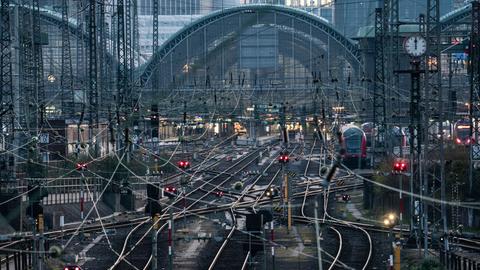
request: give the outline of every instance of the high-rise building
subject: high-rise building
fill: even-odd
[[[334,0],[283,0],[284,4],[291,7],[302,9],[306,11],[321,17],[327,20],[332,23],[333,21],[333,8]]]
[[[349,37],[353,37],[357,35],[359,29],[366,26],[373,25],[375,13],[375,8],[382,7],[383,0],[374,1],[364,0],[337,0],[334,4],[334,25],[339,31]],[[422,14],[426,14],[426,10],[427,0],[399,0],[399,16],[401,21],[418,21],[419,15]],[[442,16],[454,9],[454,0],[440,0],[440,12]]]
[[[374,20],[374,11],[377,6],[379,1],[371,1],[365,0],[361,1],[355,0],[337,0],[334,4],[334,14],[333,23],[336,29],[341,33],[349,37],[353,37],[357,35],[359,29],[372,24]]]
[[[153,11],[153,2],[158,1],[159,5],[159,15],[190,15],[207,14],[212,11],[224,8],[228,8],[232,7],[241,3],[240,0],[140,0],[138,2],[140,15],[152,15]]]
[[[159,15],[185,15],[198,14],[201,12],[200,8],[201,4],[199,3],[204,1],[202,0],[138,0],[139,15],[153,15],[153,7],[154,1],[157,1],[159,5]]]
[[[262,4],[260,3],[267,4],[277,4],[281,5],[285,4],[285,1],[287,0],[239,0],[239,3],[242,4]]]
[[[400,20],[409,21],[418,21],[419,15],[422,14],[426,14],[427,10],[426,9],[427,1],[423,0],[422,1],[418,0],[400,0],[399,5],[399,12]],[[454,8],[454,2],[458,0],[440,0],[440,10],[441,16],[453,10]]]

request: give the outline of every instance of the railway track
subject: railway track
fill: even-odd
[[[210,179],[194,185],[193,190],[181,196],[187,198],[189,202],[185,201],[180,201],[184,198],[179,198],[174,202],[173,202],[169,208],[176,209],[184,209],[174,215],[175,220],[186,217],[182,216],[192,211],[194,207],[199,205],[204,202],[208,201],[208,197],[213,195],[214,192],[218,190],[223,190],[223,186],[230,181],[240,172],[253,163],[256,159],[258,153],[266,151],[263,149],[258,149],[246,155],[223,171],[225,173],[221,173],[215,176]],[[146,269],[151,263],[151,255],[146,264],[143,269]],[[156,232],[158,233],[165,229],[165,224]],[[217,207],[212,211],[218,211]],[[243,197],[244,193],[239,196]],[[226,177],[222,176],[226,173]],[[203,210],[197,208],[197,210]]]
[[[145,220],[144,222],[140,223],[134,227],[126,236],[120,251],[116,253],[118,257],[114,263],[109,269],[139,269],[135,266],[139,263],[145,263],[141,259],[135,258],[131,258],[131,255],[128,259],[126,258],[137,246],[141,245],[142,241],[148,233],[150,231],[149,220]],[[130,248],[128,251],[127,249],[132,243],[135,248]]]
[[[312,181],[307,181],[301,207],[301,217],[295,217],[296,221],[311,222],[318,222],[325,223],[326,219],[332,220],[347,226],[338,227],[338,225],[330,224],[329,229],[335,232],[338,238],[338,247],[337,252],[334,256],[325,252],[325,250],[320,251],[326,255],[321,254],[323,259],[326,256],[332,257],[332,261],[328,269],[350,268],[351,269],[367,269],[370,262],[373,248],[371,236],[366,230],[356,225],[351,224],[348,222],[333,217],[328,214],[328,203],[330,192],[335,191],[329,186],[324,186],[322,190],[324,204],[322,208],[323,210],[324,216],[318,220],[307,215],[305,209],[306,209],[308,194],[309,194]],[[305,170],[306,175],[310,163],[309,161]],[[341,177],[348,177],[348,174]],[[312,146],[312,151],[313,153],[314,146]],[[344,236],[348,234],[348,238]],[[359,252],[364,254],[358,254]],[[356,237],[351,236],[356,235]]]
[[[255,157],[255,152],[244,156],[241,160],[223,171],[219,171],[217,175],[198,184],[187,196],[197,192],[191,199],[185,213],[189,216],[209,213],[215,211],[231,211],[270,204],[272,202],[264,197],[264,189],[259,197],[252,194],[255,185],[262,181],[264,185],[269,186],[273,184],[281,171],[276,169],[272,161],[263,172],[269,172],[268,177],[261,174],[253,179],[251,185],[239,194],[235,194],[236,200],[230,204],[220,207],[198,208],[203,202],[208,201],[213,192],[217,190],[222,190],[224,186],[234,180],[235,175],[253,162]],[[369,231],[388,232],[384,227],[363,223],[345,221],[331,216],[326,212],[325,224],[330,225],[324,229],[329,230],[330,234],[335,236],[339,244],[337,251],[322,257],[326,260],[332,260],[326,269],[337,269],[341,268],[358,269],[367,269],[371,259],[373,247]],[[118,250],[118,257],[111,269],[138,269],[132,265],[146,265],[143,269],[147,269],[151,260],[138,252],[145,243],[145,235],[150,238],[147,230],[150,230],[149,218],[142,217],[114,223],[106,223],[102,226],[96,225],[85,227],[85,232],[94,232],[106,228],[122,228],[135,226],[127,235],[123,246]],[[304,181],[305,190],[294,193],[292,198],[303,199],[301,216],[294,216],[295,222],[312,223],[315,219],[305,213],[304,209],[307,199],[323,193],[323,189],[317,186],[323,182],[319,180]],[[240,236],[233,226],[217,254],[216,258],[229,257],[236,255],[239,267],[247,266],[247,254],[241,254],[233,252],[232,243],[245,240]],[[342,179],[347,181],[352,180],[353,175],[339,173],[337,178],[332,182],[329,192],[361,187],[361,184],[347,184],[343,186],[332,186],[335,182]],[[479,251],[480,247],[479,241],[458,237],[456,242],[460,247]],[[180,218],[184,211],[180,208],[182,202],[178,200],[173,204],[175,220]],[[209,269],[223,269],[224,263],[217,259]],[[18,240],[1,245],[0,249],[19,244],[26,240]],[[47,237],[54,239],[59,237],[59,232],[47,232]],[[305,169],[304,176],[309,171],[318,170],[321,166]],[[77,233],[74,229],[64,230],[65,235]],[[163,225],[157,233],[161,232],[164,227]],[[313,145],[311,154],[315,149]],[[352,256],[353,251],[358,252]],[[310,166],[315,166],[312,162]]]
[[[321,146],[317,137],[315,137],[312,144],[307,162],[304,173],[304,177],[308,178],[308,177],[312,176],[316,177],[320,176],[320,171],[322,166],[321,163],[321,158],[323,150]]]
[[[217,252],[208,269],[210,270],[217,269],[230,269],[238,267],[240,269],[246,266],[250,253],[242,254],[245,256],[239,256],[238,252],[238,248],[234,248],[238,245],[238,239],[237,242],[233,241],[234,235],[237,235],[237,238],[240,238],[245,242],[245,235],[249,236],[251,233],[243,233],[238,230],[235,219],[232,227],[228,233],[226,238]],[[268,182],[266,186],[267,188],[273,184],[282,170],[281,166],[275,168],[274,165],[277,164],[277,158],[280,154],[277,154],[262,172],[259,176],[255,178],[253,182],[248,186],[231,206],[231,212],[234,217],[235,215],[233,209],[243,200],[248,193],[252,192],[264,176],[269,170],[274,170],[273,175]],[[264,190],[253,203],[252,208],[254,210],[260,199],[264,198]],[[236,265],[232,265],[231,259],[236,257]],[[289,155],[291,155],[297,150],[296,146]],[[257,237],[252,236],[251,238],[257,239]],[[238,258],[244,258],[241,260]]]
[[[117,257],[117,259],[110,269],[129,269],[133,267],[129,262],[131,256],[131,252],[141,245],[143,240],[149,232],[144,233],[145,230],[150,230],[149,222],[149,218],[145,217],[140,218],[130,219],[124,221],[116,222],[111,224],[107,223],[103,224],[84,227],[81,231],[85,233],[90,232],[96,232],[109,229],[117,229],[134,226],[132,230],[127,235],[124,241],[125,244],[119,252],[112,250]],[[52,231],[45,234],[46,237],[50,239],[58,239],[62,234],[62,237],[67,236],[72,236],[78,234],[80,226],[79,227],[65,230],[63,232],[59,231]],[[5,250],[11,247],[20,245],[32,240],[28,239],[23,239],[3,244],[0,248],[3,247]],[[249,159],[252,155],[251,153],[240,160],[232,168],[237,166],[248,159],[248,163],[253,162],[254,159]],[[210,165],[210,168],[219,164],[221,160],[218,160]],[[187,209],[194,212],[192,214],[197,211],[201,212],[205,212],[205,211],[194,209],[193,210]],[[3,263],[9,260],[3,257],[2,262]],[[221,174],[213,178],[214,179],[218,179]],[[238,171],[235,171],[234,174],[230,174],[230,177],[234,175]],[[199,188],[195,188],[195,190],[200,190]],[[253,155],[258,152],[256,150]],[[136,233],[139,231],[143,231],[140,233]],[[128,266],[125,267],[125,262]],[[200,197],[197,202],[201,200]],[[179,213],[175,215],[178,217]],[[221,182],[225,183],[226,180]],[[227,170],[223,171],[227,173]]]
[[[181,199],[177,197],[175,201],[167,207],[162,219],[165,219],[165,213],[177,209],[181,209],[180,204],[184,205],[182,213],[177,212],[174,216],[175,221],[180,218],[182,214],[186,217],[187,211],[191,211],[192,208],[200,202],[213,191],[213,189],[205,192],[201,189],[208,185],[215,185],[220,186],[226,182],[235,175],[238,171],[237,169],[234,174],[229,174],[226,179],[222,178],[223,173],[218,174],[209,180],[203,182],[199,185],[194,187],[194,189],[184,196],[190,198],[195,196],[192,202],[187,205],[185,201],[181,202]],[[130,257],[133,256],[135,249],[143,244],[145,238],[149,238],[150,233],[152,229],[148,218],[146,218],[146,226],[147,228],[145,233],[141,233],[135,237],[131,237],[139,228],[138,226],[134,227],[127,235],[124,241],[125,244],[123,249],[118,253],[116,261],[114,263],[109,269],[123,269],[122,266],[130,261]],[[249,154],[248,154],[237,162],[222,172],[227,173],[240,166],[241,170],[253,162],[252,156],[263,150],[257,150]],[[151,255],[148,259],[144,257],[141,263],[147,265],[151,263]],[[165,229],[166,224],[163,224],[157,232],[157,234]],[[126,247],[126,243],[130,242],[134,243],[127,251]],[[216,180],[221,179],[219,184]]]

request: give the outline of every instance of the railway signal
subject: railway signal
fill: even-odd
[[[347,202],[351,200],[351,196],[347,194],[345,194],[342,196],[342,200],[345,202]]]
[[[270,198],[272,199],[278,196],[278,191],[275,187],[271,187],[267,189],[265,193],[265,196]]]
[[[162,212],[162,208],[159,202],[158,203],[159,195],[159,187],[154,184],[147,184],[147,204],[145,208],[145,212],[149,214],[153,217],[157,214],[161,213]]]
[[[77,163],[76,166],[76,170],[79,171],[85,171],[87,167],[87,164],[85,163]]]
[[[171,198],[175,197],[175,196],[177,192],[177,191],[176,187],[170,186],[168,186],[164,188],[164,193],[167,197]]]
[[[159,125],[159,119],[158,106],[157,104],[153,104],[152,106],[151,104],[151,113],[150,117],[151,131],[152,138],[158,138],[159,136],[159,129],[158,131]]]
[[[278,159],[280,163],[281,163],[285,164],[289,162],[289,159],[288,152],[284,152],[282,153],[281,153]]]
[[[404,160],[398,160],[394,162],[393,167],[393,172],[394,174],[398,174],[407,172],[408,168],[408,165],[406,161]]]
[[[178,161],[177,164],[178,167],[184,170],[190,168],[190,163],[189,161],[181,160],[182,161]]]
[[[30,186],[29,184],[28,189],[28,195],[27,193],[29,204],[28,202],[28,206],[26,210],[26,215],[27,215],[35,219],[37,219],[39,215],[43,215],[43,207],[41,204],[41,200],[49,194],[43,189],[39,186]]]
[[[83,270],[78,266],[66,266],[65,265],[64,270]]]
[[[224,196],[224,192],[222,191],[217,191],[216,190],[215,195],[219,197],[223,197]]]

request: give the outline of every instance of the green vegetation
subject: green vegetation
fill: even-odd
[[[441,270],[445,269],[438,260],[432,259],[433,258],[429,258],[422,260],[423,261],[419,264],[413,265],[408,265],[406,269],[411,270]]]
[[[455,200],[452,196],[454,186],[458,184],[458,200],[463,201],[470,200],[474,198],[480,198],[480,181],[473,181],[472,195],[469,196],[468,191],[469,155],[468,148],[462,146],[447,144],[445,148],[445,163],[446,199],[449,201]],[[374,204],[376,207],[372,210],[372,214],[379,216],[391,211],[398,211],[399,199],[398,191],[391,190],[375,185],[374,188]],[[409,190],[409,176],[403,176],[392,174],[392,167],[394,163],[394,159],[388,159],[378,165],[377,170],[379,174],[373,176],[373,180],[377,182],[391,187],[395,189],[399,188],[400,179],[402,179],[403,186],[403,190]],[[433,176],[440,177],[440,157],[438,151],[430,154],[429,158],[426,164],[428,167],[429,175]],[[440,199],[440,182],[435,182],[436,190],[435,197]],[[480,171],[475,171],[472,179],[480,179]],[[433,184],[432,178],[429,178],[429,184],[431,188]],[[415,189],[418,189],[418,183],[415,183]],[[407,202],[404,206],[408,207]]]

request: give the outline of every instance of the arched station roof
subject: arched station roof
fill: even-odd
[[[289,16],[297,21],[313,27],[319,30],[327,36],[332,41],[341,46],[345,52],[346,57],[360,66],[361,62],[361,56],[357,44],[352,40],[343,35],[324,19],[304,11],[297,9],[278,5],[258,4],[252,5],[245,5],[218,11],[205,16],[184,27],[163,44],[152,57],[149,62],[138,70],[140,84],[145,85],[165,57],[175,50],[175,49],[192,35],[210,25],[230,17],[247,13],[274,13]],[[277,24],[285,24],[285,22],[277,22]],[[222,35],[222,33],[217,33],[217,35]],[[290,25],[283,25],[288,27]]]

